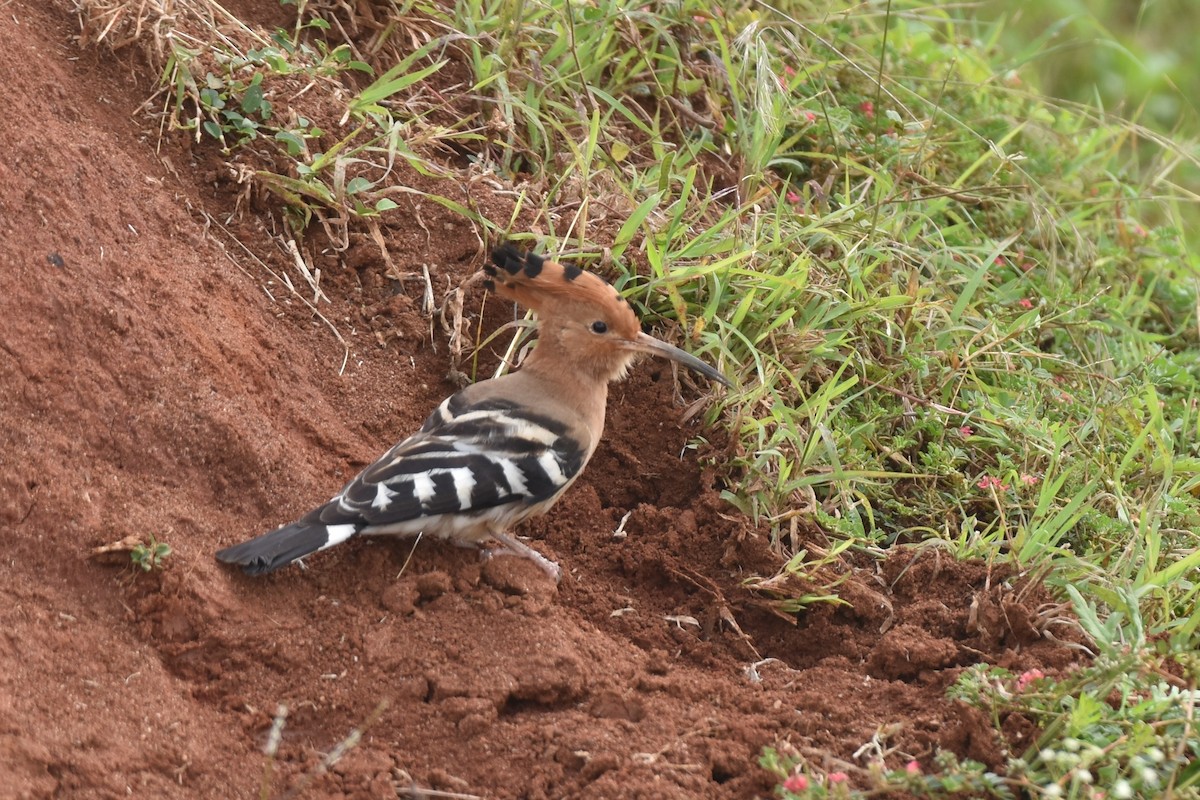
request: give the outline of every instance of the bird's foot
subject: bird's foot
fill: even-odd
[[[490,536],[503,546],[496,548],[484,549],[480,555],[486,559],[501,555],[513,555],[532,561],[540,568],[557,584],[561,583],[562,569],[558,564],[517,539],[504,533],[492,532]]]

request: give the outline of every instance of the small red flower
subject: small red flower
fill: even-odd
[[[784,789],[791,792],[798,793],[806,791],[810,785],[806,776],[799,774],[794,774],[787,778],[783,785]]]
[[[806,121],[810,122],[814,122],[817,118],[815,113],[809,110],[805,110],[804,114]]]
[[[847,774],[843,772],[834,772],[828,774],[828,782],[832,785],[848,782],[849,778]]]
[[[790,203],[795,204],[800,202],[802,198],[798,193],[789,190],[785,196],[786,200]]]
[[[905,771],[910,775],[919,775],[921,771],[918,761],[914,760],[909,761],[905,766]]]
[[[964,425],[958,428],[959,434],[964,438],[970,437],[975,431],[968,425]]]
[[[1045,674],[1039,669],[1032,669],[1023,673],[1018,677],[1016,687],[1018,692],[1022,692],[1032,683],[1037,680],[1044,678]]]
[[[1038,476],[1033,475],[1029,474],[1023,474],[1019,477],[1022,483],[1027,486],[1032,486],[1037,484],[1039,480]]]
[[[1022,308],[1027,310],[1033,308],[1033,303],[1030,299],[1026,298],[1022,298],[1018,303]]]
[[[859,106],[859,110],[869,119],[874,117],[875,111],[873,102],[869,100],[864,100]],[[834,774],[840,774],[839,772]]]
[[[1004,491],[1008,489],[1007,485],[1002,482],[999,478],[991,476],[984,476],[976,484],[978,488],[985,490],[995,489],[1000,491]]]
[[[789,65],[784,65],[784,73],[789,77],[793,77],[797,74],[795,69]]]
[[[994,260],[995,264],[1000,266],[1004,265],[1005,261],[1003,255],[997,255]]]

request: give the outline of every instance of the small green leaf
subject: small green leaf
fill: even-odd
[[[287,150],[289,156],[296,157],[300,155],[303,151],[303,138],[299,135],[291,131],[278,131],[275,135],[275,139],[283,143]]]
[[[214,122],[210,120],[206,120],[202,126],[205,132],[206,132],[215,139],[221,140],[222,136],[222,132],[220,127]]]
[[[355,177],[346,185],[346,193],[352,195],[370,189],[372,186],[371,182],[362,177]]]
[[[618,163],[624,161],[630,152],[630,147],[623,142],[619,140],[612,142],[610,150],[611,158]]]
[[[225,104],[223,99],[219,92],[211,88],[205,88],[200,91],[200,100],[202,106],[215,110],[219,110],[223,109]]]
[[[246,90],[241,103],[241,110],[247,114],[255,114],[260,112],[264,104],[264,100],[260,82],[255,82]],[[256,75],[256,79],[261,79],[261,75]]]
[[[382,212],[398,208],[398,204],[389,198],[382,198],[376,203],[375,208],[377,212]]]

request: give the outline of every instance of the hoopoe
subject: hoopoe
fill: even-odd
[[[518,371],[470,385],[442,402],[416,433],[398,444],[354,478],[328,502],[293,523],[217,553],[218,560],[242,566],[248,574],[263,574],[359,535],[427,535],[480,547],[490,540],[499,544],[484,555],[511,554],[533,560],[557,582],[562,575],[559,566],[507,532],[528,517],[545,513],[577,479],[598,446],[604,424],[608,383],[623,378],[635,357],[643,353],[667,357],[727,386],[732,385],[721,373],[698,358],[642,332],[634,311],[612,286],[598,276],[506,245],[492,252],[493,264],[485,266],[487,288],[537,312],[539,334],[535,348]]]

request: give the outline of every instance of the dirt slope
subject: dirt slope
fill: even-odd
[[[290,709],[269,783],[274,796],[294,787],[310,797],[386,797],[413,785],[499,798],[751,797],[773,786],[755,763],[761,746],[784,740],[835,769],[883,726],[898,724],[888,764],[927,758],[937,745],[999,766],[1002,750],[974,712],[942,699],[958,668],[985,658],[1015,668],[1063,669],[1072,656],[1033,632],[1038,591],[1021,597],[985,568],[902,554],[879,570],[869,565],[846,586],[854,607],[819,607],[790,624],[756,606],[740,581],[776,566],[763,538],[721,501],[686,446],[700,431],[681,422],[670,371],[647,363],[613,393],[607,439],[583,480],[553,513],[522,531],[568,572],[557,592],[529,564],[501,559],[481,567],[474,553],[424,542],[355,543],[265,579],[249,580],[216,564],[213,550],[294,518],[415,427],[451,386],[444,334],[420,314],[420,286],[383,281],[381,265],[364,256],[352,270],[327,252],[324,314],[350,343],[349,359],[324,323],[199,214],[229,215],[229,187],[215,186],[212,155],[169,143],[156,154],[157,131],[134,112],[152,89],[135,54],[112,56],[76,46],[77,20],[67,4],[14,0],[0,19],[0,526],[0,797],[257,797],[267,761],[260,752],[280,703]],[[438,209],[426,209],[420,227],[390,229],[388,246],[397,262],[427,263],[439,292],[462,281],[481,265],[481,245],[469,227]],[[88,558],[91,548],[132,535],[156,535],[176,550],[162,573],[134,576],[127,561]],[[233,222],[236,234],[281,274],[290,267],[251,212]],[[323,755],[367,721],[361,744],[325,775],[312,774]],[[481,296],[469,294],[466,312],[477,318]],[[626,539],[611,536],[627,512]]]

